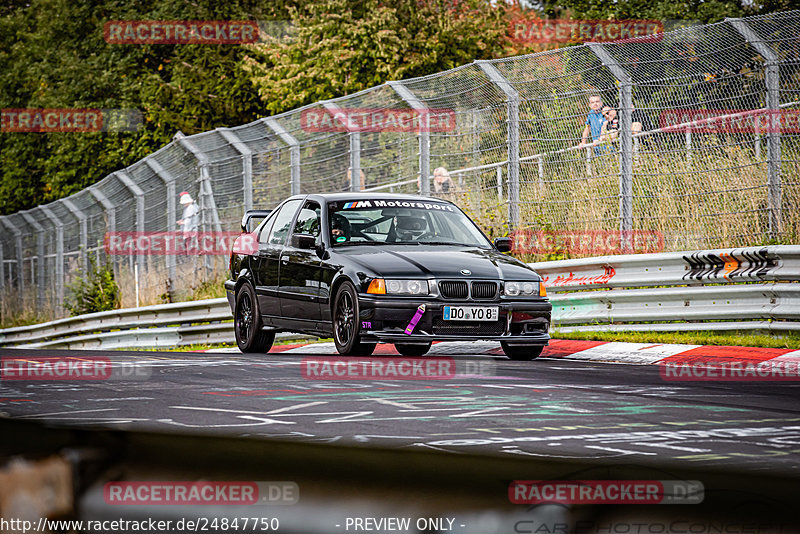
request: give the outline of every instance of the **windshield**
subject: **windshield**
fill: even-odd
[[[334,246],[357,244],[405,244],[456,245],[491,248],[490,243],[471,220],[452,204],[434,201],[376,200],[368,200],[335,202],[329,204],[329,222],[331,242]]]

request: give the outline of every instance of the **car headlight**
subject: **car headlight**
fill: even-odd
[[[525,297],[540,296],[540,282],[522,281],[510,281],[504,283],[504,291],[506,296],[515,297]]]
[[[413,296],[424,295],[429,295],[429,285],[427,280],[373,279],[367,292],[375,294],[409,295]]]

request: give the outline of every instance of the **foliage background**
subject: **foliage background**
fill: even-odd
[[[533,51],[537,48],[511,43],[507,34],[510,21],[520,17],[555,17],[579,19],[691,19],[705,24],[728,17],[800,7],[800,0],[726,1],[562,0],[520,5],[480,0],[320,0],[231,0],[223,3],[212,0],[144,0],[132,3],[121,0],[0,0],[0,108],[134,108],[143,112],[144,126],[134,133],[0,133],[0,214],[8,214],[67,196],[136,161],[167,143],[178,130],[190,135],[218,127],[238,125],[322,99],[350,94],[391,79],[403,79],[435,73],[472,61]],[[291,21],[296,31],[291,39],[270,39],[256,46],[222,45],[109,45],[103,39],[103,24],[110,20],[226,20]]]

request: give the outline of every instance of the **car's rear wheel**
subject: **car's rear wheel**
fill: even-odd
[[[520,361],[527,361],[532,360],[540,356],[543,350],[544,346],[538,345],[522,345],[510,344],[506,342],[501,342],[501,345],[504,352],[509,359]]]
[[[421,356],[425,354],[429,351],[431,347],[431,343],[423,343],[419,344],[415,343],[395,343],[395,349],[401,354],[407,356]]]
[[[370,355],[375,349],[377,343],[365,343],[361,342],[359,333],[360,329],[358,300],[355,288],[351,282],[345,281],[338,289],[334,303],[333,316],[333,326],[334,340],[337,351],[343,355]]]
[[[274,341],[275,333],[261,330],[262,323],[255,296],[255,292],[249,283],[245,283],[239,289],[236,296],[236,302],[234,318],[234,328],[237,345],[242,353],[257,352],[268,352]]]

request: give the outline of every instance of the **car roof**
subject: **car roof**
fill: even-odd
[[[338,201],[355,199],[364,200],[372,199],[411,200],[418,201],[422,200],[440,202],[449,202],[449,201],[437,198],[427,196],[407,194],[372,192],[338,192],[336,193],[325,193],[302,195],[296,195],[290,198],[308,198],[320,201]]]

